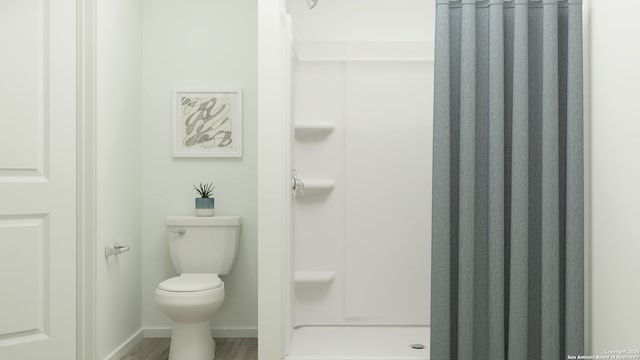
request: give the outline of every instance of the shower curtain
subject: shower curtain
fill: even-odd
[[[580,0],[515,0],[461,1],[437,0],[436,26],[432,241],[432,262],[431,359],[438,360],[542,360],[557,360],[584,354],[583,241],[582,17]]]

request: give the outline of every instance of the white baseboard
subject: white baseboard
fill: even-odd
[[[114,351],[103,360],[119,360],[130,350],[140,341],[143,339],[144,329],[141,329],[138,331],[128,339]]]
[[[213,337],[222,338],[258,338],[258,329],[255,327],[226,327],[224,328],[212,328],[212,333]],[[167,327],[151,327],[147,328],[144,328],[144,338],[167,338],[171,337],[171,328]]]

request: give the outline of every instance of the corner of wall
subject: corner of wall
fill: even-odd
[[[141,265],[142,254],[141,227],[141,149],[140,140],[142,132],[141,115],[141,0],[96,0],[96,186],[96,241],[95,256],[97,277],[96,282],[96,352],[98,360],[114,354],[142,334]],[[113,246],[116,242],[130,247],[131,251],[108,257],[104,257],[104,246]]]

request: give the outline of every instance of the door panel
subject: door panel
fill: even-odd
[[[0,5],[0,44],[4,52],[0,59],[0,97],[2,104],[0,128],[0,176],[16,176],[20,175],[41,176],[44,157],[43,138],[47,117],[45,100],[48,96],[49,90],[46,86],[48,55],[45,29],[46,19],[46,4],[40,0],[1,0]]]
[[[0,47],[3,51],[0,64],[0,359],[75,359],[76,315],[76,6],[75,0],[0,0]]]

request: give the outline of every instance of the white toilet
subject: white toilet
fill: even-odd
[[[190,216],[170,216],[165,218],[165,225],[167,226],[171,259],[179,275],[161,282],[156,290],[155,301],[160,310],[173,320],[173,325],[169,360],[214,360],[215,344],[211,334],[210,319],[223,302],[225,297],[224,284],[217,275],[227,275],[235,260],[238,244],[241,220],[239,216],[200,217]]]

